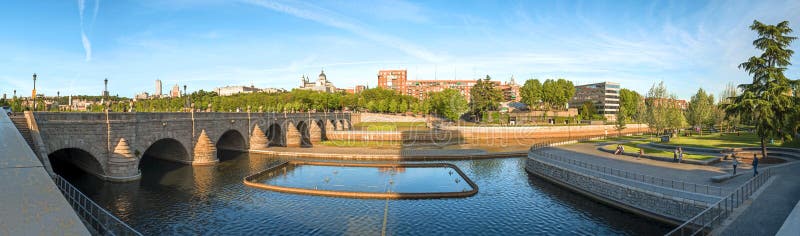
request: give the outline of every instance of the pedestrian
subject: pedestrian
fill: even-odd
[[[673,155],[673,162],[677,162],[678,154],[678,148],[676,148],[675,150],[674,148]]]
[[[681,147],[678,147],[678,163],[681,163],[683,158],[683,154],[684,155]]]
[[[739,163],[738,159],[735,157],[733,157],[733,175],[736,175],[737,167]]]
[[[757,169],[758,165],[758,159],[756,153],[754,153],[753,157],[752,166],[753,164],[754,176],[753,174],[754,178],[758,173]]]
[[[644,149],[640,148],[639,152],[639,156],[638,154],[637,159],[641,158],[644,154]]]

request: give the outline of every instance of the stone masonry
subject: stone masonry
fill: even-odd
[[[78,150],[88,154],[92,157],[69,160],[86,171],[109,181],[127,181],[139,179],[138,164],[145,153],[155,157],[188,164],[212,164],[217,162],[216,149],[234,141],[222,137],[227,133],[237,133],[244,142],[244,150],[267,150],[267,143],[276,146],[299,146],[303,137],[310,138],[310,144],[321,141],[329,123],[349,124],[350,113],[168,113],[69,113],[35,112],[33,116],[37,125],[35,132],[39,132],[43,141],[45,152],[49,154],[62,150]],[[302,124],[307,128],[298,131],[297,124]],[[277,137],[273,143],[268,137]],[[325,124],[322,128],[317,124]]]

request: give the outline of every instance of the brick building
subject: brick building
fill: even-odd
[[[458,91],[468,100],[470,99],[470,90],[477,82],[477,80],[407,80],[407,70],[380,70],[378,74],[378,87],[395,90],[404,95],[409,95],[424,100],[429,92],[438,92],[447,89],[454,89]],[[497,89],[501,90],[506,101],[520,101],[519,86],[512,77],[510,81],[506,83],[499,81],[490,81]]]

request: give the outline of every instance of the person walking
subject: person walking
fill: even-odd
[[[684,155],[681,147],[678,147],[678,163],[681,163],[683,158],[683,154]]]
[[[753,159],[752,163],[754,172],[754,176],[753,174],[754,178],[758,173],[757,169],[758,165],[758,159],[756,153],[753,154]]]
[[[733,157],[733,174],[731,175],[736,175],[737,167],[739,163],[738,159],[735,157]]]
[[[642,148],[640,148],[639,153],[637,157],[637,159],[641,158],[644,154],[644,149]]]

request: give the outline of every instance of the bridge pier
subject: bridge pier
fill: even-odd
[[[322,130],[317,121],[313,120],[309,120],[310,125],[309,126],[309,138],[311,143],[314,144],[318,143],[322,141]]]
[[[257,124],[256,124],[251,135],[250,140],[250,149],[253,150],[264,150],[268,148],[269,142],[265,134]]]
[[[194,149],[194,157],[191,165],[212,165],[218,163],[219,161],[217,157],[217,150],[214,144],[206,134],[205,130],[202,130]]]
[[[286,146],[289,147],[298,147],[301,145],[302,141],[302,135],[292,122],[287,122],[286,127]]]
[[[125,138],[120,138],[120,139],[115,148],[108,161],[107,171],[108,175],[103,177],[107,180],[115,182],[124,182],[137,180],[141,178],[141,174],[138,168],[138,162],[136,156],[131,152],[129,144]]]

